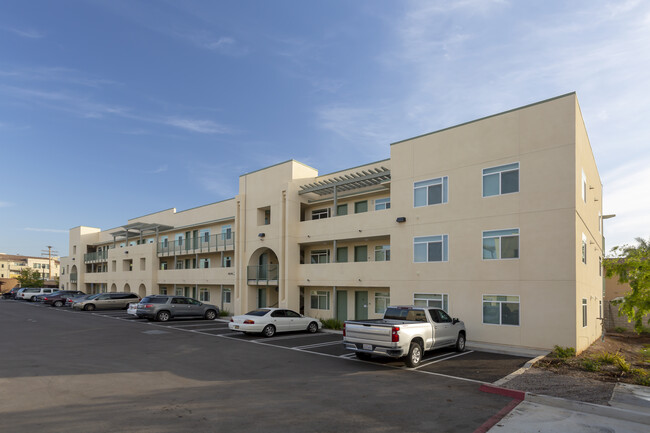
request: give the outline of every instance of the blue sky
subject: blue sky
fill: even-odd
[[[0,5],[0,150],[4,188],[0,189],[0,253],[36,255],[48,244],[67,256],[69,227],[85,225],[107,229],[126,223],[127,219],[173,207],[182,210],[235,196],[240,174],[293,158],[317,168],[323,174],[389,157],[390,143],[576,90],[605,190],[604,210],[619,215],[605,224],[608,247],[650,236],[650,1],[509,1],[505,0],[419,1],[140,1],[134,0],[44,1],[4,0]]]

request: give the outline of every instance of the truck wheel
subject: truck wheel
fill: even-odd
[[[371,355],[363,352],[355,352],[356,357],[360,360],[367,361],[371,359]]]
[[[455,350],[458,352],[463,352],[465,349],[465,345],[466,341],[465,334],[461,333],[460,332],[457,338],[455,346]]]
[[[419,343],[412,342],[410,346],[408,354],[405,360],[406,365],[411,368],[417,367],[420,363],[422,358],[422,349]]]

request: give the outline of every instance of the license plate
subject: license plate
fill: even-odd
[[[234,325],[234,329],[239,329],[239,326],[238,325]]]
[[[363,344],[363,349],[366,350],[371,350],[369,351],[373,350],[373,346],[370,344]]]

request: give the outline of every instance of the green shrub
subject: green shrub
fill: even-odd
[[[219,315],[220,316],[224,317],[225,316],[230,316],[232,315],[228,310],[222,309],[224,310],[220,310]]]
[[[632,370],[631,365],[621,356],[619,360],[617,357],[615,364],[617,368],[621,371],[626,373],[630,373]]]
[[[643,361],[646,362],[650,362],[650,345],[645,345],[640,351],[641,356],[643,357]]]
[[[594,360],[602,364],[614,365],[621,362],[625,362],[625,359],[617,352],[616,354],[612,354],[608,352],[600,352],[594,356]]]
[[[650,335],[650,327],[642,326],[640,330],[637,330],[637,333],[641,335]]]
[[[321,322],[323,326],[323,328],[329,329],[340,330],[343,328],[343,323],[341,320],[335,319],[331,318],[333,319],[321,319]]]
[[[587,358],[582,361],[582,365],[585,370],[589,371],[596,372],[600,370],[600,364],[599,362],[595,360],[590,358]]]
[[[576,355],[575,348],[571,347],[561,347],[557,345],[555,345],[552,354],[554,356],[557,358],[561,358],[564,359],[573,357]]]
[[[627,328],[623,327],[619,327],[621,326],[614,328],[614,331],[618,333],[623,333],[627,331]]]
[[[647,371],[646,371],[642,369],[632,369],[631,373],[633,374],[635,383],[636,384],[644,386],[650,386],[650,376]]]

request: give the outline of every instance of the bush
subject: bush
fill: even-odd
[[[618,333],[623,333],[627,331],[627,328],[623,327],[619,327],[621,326],[614,328],[614,331]]]
[[[650,386],[650,376],[647,371],[646,371],[642,369],[632,369],[631,372],[634,377],[635,384],[636,384],[644,386]]]
[[[225,310],[220,310],[219,312],[219,316],[223,317],[226,316],[230,316],[232,315],[229,311],[224,309]]]
[[[650,362],[650,345],[645,345],[640,351],[641,356],[643,357],[643,361],[646,362]]]
[[[333,319],[321,319],[321,322],[323,326],[323,328],[329,329],[340,330],[343,328],[343,323],[341,320],[335,319],[331,318]]]
[[[599,362],[595,360],[590,358],[587,358],[582,361],[582,365],[585,370],[589,371],[596,372],[600,370],[600,364]]]
[[[602,364],[614,365],[621,362],[625,362],[625,359],[617,352],[616,354],[612,354],[608,352],[602,352],[594,355],[594,360]]]
[[[647,327],[643,326],[636,332],[640,335],[650,335],[650,327]]]
[[[574,357],[576,354],[575,348],[571,347],[561,347],[557,345],[555,345],[552,354],[554,357],[564,359]]]

